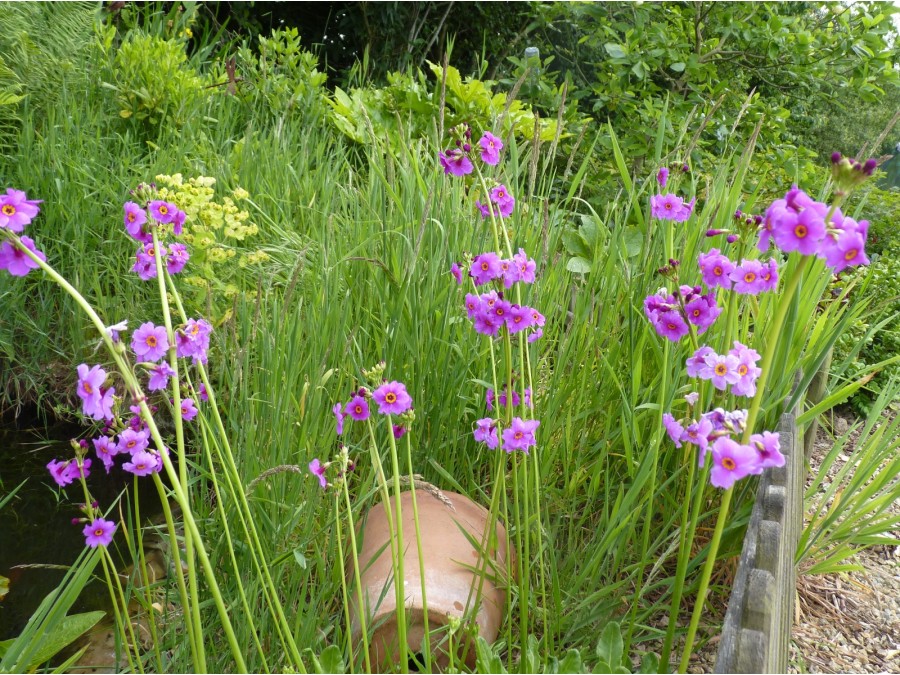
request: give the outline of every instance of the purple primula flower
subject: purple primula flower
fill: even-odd
[[[212,325],[203,319],[195,320],[189,318],[184,327],[176,331],[176,355],[181,358],[191,356],[194,363],[206,363]]]
[[[759,260],[753,259],[745,259],[729,274],[729,278],[734,282],[733,291],[739,294],[744,294],[757,295],[764,290],[767,283],[762,276],[767,269]]]
[[[773,259],[769,259],[763,266],[763,268],[760,274],[762,292],[777,290],[779,276],[778,275],[778,266],[777,261]]]
[[[501,260],[497,254],[493,252],[488,252],[477,255],[474,259],[469,273],[476,285],[481,285],[489,282],[502,276]]]
[[[206,402],[209,400],[209,396],[208,392],[204,383],[200,383],[198,392],[199,396],[199,400],[202,402]]]
[[[496,421],[489,417],[478,420],[476,423],[477,427],[473,434],[475,440],[486,444],[489,449],[496,449],[499,444],[499,440]]]
[[[683,425],[670,414],[665,412],[663,415],[663,425],[669,437],[673,442],[677,448],[683,447],[681,441],[683,440],[685,431]]]
[[[473,326],[475,331],[481,334],[493,337],[497,336],[501,327],[503,326],[503,321],[497,319],[495,315],[485,307],[481,311],[475,315]]]
[[[690,357],[686,360],[687,373],[689,377],[700,377],[700,372],[706,368],[706,357],[715,354],[714,350],[708,346],[704,346],[700,348]]]
[[[197,416],[198,410],[194,403],[193,399],[189,398],[184,398],[181,402],[180,410],[182,419],[185,421],[191,421]]]
[[[469,174],[474,170],[474,166],[466,154],[462,149],[455,148],[439,154],[441,164],[445,171],[445,174],[450,174],[456,176],[463,176]]]
[[[336,418],[336,433],[339,437],[343,433],[344,419],[346,416],[343,412],[343,407],[341,403],[336,403],[333,408],[332,411]]]
[[[536,326],[543,327],[545,324],[545,316],[540,312],[534,308],[529,308],[530,312],[531,320],[531,325]]]
[[[665,189],[669,175],[669,170],[665,167],[661,167],[658,172],[656,178],[660,188]]]
[[[83,400],[83,414],[99,419],[95,415],[100,405],[102,397],[102,392],[101,387],[105,382],[107,377],[106,373],[98,364],[89,369],[86,364],[80,364],[77,369],[79,379],[77,389],[78,396]]]
[[[691,406],[695,406],[699,398],[699,392],[692,392],[684,396],[685,401]]]
[[[174,243],[168,246],[168,254],[165,261],[167,270],[171,274],[177,274],[183,270],[190,257],[185,244]]]
[[[504,322],[507,320],[507,316],[512,307],[512,304],[502,299],[497,299],[493,304],[489,311],[497,321]]]
[[[784,252],[797,251],[805,255],[814,255],[818,250],[819,246],[826,234],[826,228],[824,220],[826,205],[815,203],[809,207],[804,208],[797,216],[774,221],[772,235],[776,245]]]
[[[750,438],[750,446],[754,448],[758,453],[759,467],[756,473],[760,473],[765,469],[771,467],[781,467],[785,465],[786,460],[780,449],[780,443],[779,434],[765,431],[761,434],[753,434]]]
[[[46,256],[35,248],[35,244],[31,238],[23,235],[19,238],[21,245],[8,241],[3,241],[0,245],[0,269],[5,269],[13,276],[25,276],[33,269],[37,269],[40,265],[24,252],[24,248],[30,250],[42,261],[46,261]]]
[[[726,489],[731,488],[736,481],[753,473],[757,470],[759,462],[757,450],[749,445],[742,445],[726,437],[721,437],[716,439],[712,446],[713,464],[710,474],[710,483],[716,487]]]
[[[482,301],[480,296],[468,292],[465,297],[465,302],[467,313],[469,319],[475,319],[476,315],[482,310]]]
[[[327,481],[325,474],[329,464],[322,464],[318,458],[314,458],[309,464],[308,466],[310,473],[318,478],[319,484],[322,489],[327,488]]]
[[[703,334],[715,321],[722,311],[717,305],[714,291],[704,295],[697,296],[685,305],[685,313],[689,322],[698,327],[698,334]]]
[[[462,275],[462,271],[459,265],[455,261],[451,266],[450,271],[456,281],[458,285],[462,284],[463,277]]]
[[[43,200],[28,200],[25,192],[11,188],[7,188],[6,195],[0,195],[0,229],[7,229],[19,234],[38,214],[40,210],[38,206]]]
[[[99,420],[111,421],[113,418],[112,408],[114,404],[115,390],[114,386],[104,390],[97,405],[97,409],[92,418]]]
[[[532,284],[535,282],[536,262],[527,256],[524,249],[520,248],[518,253],[513,256],[512,262],[516,277],[515,281],[520,281],[527,284]]]
[[[373,391],[372,396],[375,401],[378,405],[379,413],[397,415],[404,413],[412,407],[412,400],[404,384],[396,381],[392,381],[383,384]]]
[[[356,421],[364,421],[369,417],[370,413],[368,404],[365,398],[361,394],[357,394],[345,405],[345,414],[349,416]]]
[[[112,542],[113,536],[116,530],[116,524],[101,518],[97,518],[84,526],[83,531],[85,538],[85,542],[88,547],[93,548],[100,546],[106,547]]]
[[[713,353],[705,357],[706,367],[701,370],[699,374],[702,379],[709,379],[715,387],[721,391],[725,390],[729,384],[734,384],[740,379],[737,370],[739,364],[736,357],[729,355],[720,355]]]
[[[395,439],[399,439],[403,437],[407,433],[408,429],[404,426],[394,424],[396,425],[392,425],[392,433]]]
[[[658,334],[674,342],[676,342],[689,333],[689,327],[679,311],[673,310],[660,313],[653,324]]]
[[[179,210],[175,204],[160,200],[153,200],[148,205],[148,209],[151,216],[160,223],[167,224],[173,222]]]
[[[151,322],[145,322],[133,333],[131,347],[137,357],[144,361],[157,362],[165,355],[169,348],[167,332],[165,326],[156,326]]]
[[[481,148],[481,158],[483,162],[489,165],[494,166],[498,164],[500,159],[500,151],[504,147],[501,140],[489,132],[485,132],[479,142]]]
[[[735,348],[729,351],[729,355],[737,358],[738,362],[736,370],[739,380],[732,385],[731,392],[735,395],[740,396],[751,397],[755,395],[756,391],[756,381],[761,373],[761,369],[756,366],[756,362],[761,358],[758,352],[743,345],[739,341],[734,341]]]
[[[64,462],[62,462],[55,459],[48,463],[46,467],[54,480],[60,487],[64,487],[70,484],[79,478],[79,472],[77,462],[74,458]],[[85,476],[89,475],[90,460],[85,460],[84,473]]]
[[[730,273],[735,269],[735,264],[725,256],[720,253],[719,249],[715,248],[706,253],[701,253],[698,258],[698,262],[704,283],[711,288],[718,286],[729,290],[733,284],[729,277]]]
[[[186,214],[183,210],[178,210],[173,219],[172,222],[173,229],[172,229],[174,236],[180,236],[183,232],[183,225],[186,219]]]
[[[543,335],[543,330],[540,328],[538,328],[532,332],[528,335],[527,340],[530,344],[540,339]]]
[[[150,375],[147,387],[149,391],[157,391],[166,389],[168,385],[169,379],[174,374],[174,370],[164,361],[149,370]]]
[[[664,195],[655,195],[651,197],[651,216],[658,219],[680,222],[686,221],[690,216],[694,207],[694,200],[686,204],[681,197],[671,193]]]
[[[726,430],[725,421],[726,421],[724,408],[717,408],[713,410],[703,414],[702,419],[709,420],[713,427],[713,431],[721,431]]]
[[[703,418],[698,422],[693,422],[685,428],[682,439],[697,446],[702,453],[707,450],[709,442],[709,437],[713,431],[713,425],[708,419]]]
[[[124,223],[127,233],[133,238],[142,243],[148,243],[152,242],[152,235],[144,229],[147,219],[146,211],[136,203],[129,201],[124,204]]]
[[[508,453],[520,450],[528,454],[530,447],[536,445],[535,432],[540,423],[538,420],[523,420],[518,417],[514,417],[509,428],[502,431],[503,449]]]
[[[141,452],[147,449],[149,444],[149,434],[145,431],[139,431],[132,429],[125,429],[120,433],[116,451],[117,454],[123,454],[127,453],[133,455],[136,453]]]
[[[866,265],[870,262],[864,251],[866,240],[865,234],[855,229],[847,228],[839,233],[829,234],[825,237],[820,254],[825,260],[827,265],[832,268],[833,273],[837,274],[849,266]],[[852,219],[844,218],[844,224]]]
[[[491,216],[491,208],[490,203],[483,204],[477,199],[475,203],[483,218],[487,218]],[[495,213],[496,215],[496,209],[494,209]]]
[[[92,443],[94,447],[95,453],[99,459],[103,462],[106,473],[109,474],[111,469],[114,465],[114,461],[113,457],[118,453],[117,445],[108,437],[104,435],[97,438],[92,439]]]
[[[149,475],[153,473],[158,472],[162,465],[161,458],[151,452],[143,451],[139,451],[132,456],[131,461],[123,464],[122,468],[126,471],[140,477]]]
[[[515,200],[504,185],[500,184],[491,190],[490,197],[491,201],[498,205],[499,217],[507,217],[511,215],[514,209],[515,204]]]
[[[514,334],[523,331],[532,326],[532,312],[531,308],[526,306],[512,305],[506,317],[506,325],[510,334]]]

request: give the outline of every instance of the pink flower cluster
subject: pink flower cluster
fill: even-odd
[[[475,256],[469,271],[469,275],[477,286],[489,283],[495,280],[502,280],[504,287],[508,289],[518,282],[529,284],[535,283],[536,265],[534,260],[528,257],[524,250],[520,248],[518,253],[513,255],[512,259],[502,259],[495,252],[487,252]]]
[[[66,461],[51,460],[46,467],[54,480],[60,487],[64,487],[79,479],[81,477],[86,477],[90,475],[90,468],[92,460],[88,458],[83,460],[80,468],[77,460],[74,458]]]
[[[491,417],[476,420],[476,428],[473,434],[476,441],[484,443],[490,450],[499,447],[502,439],[502,447],[508,454],[519,450],[528,455],[530,448],[536,445],[535,433],[540,424],[539,420],[523,420],[517,416],[513,418],[508,428],[502,429],[499,422]]]
[[[28,200],[25,192],[8,188],[5,195],[0,195],[0,230],[7,230],[11,233],[18,234],[39,214],[39,205],[43,200]],[[4,240],[0,245],[0,270],[4,269],[13,276],[24,276],[40,266],[32,258],[25,253],[26,248],[36,256],[45,262],[46,256],[36,249],[34,241],[30,237],[24,236],[17,237],[11,236],[9,240]]]
[[[109,421],[113,419],[112,407],[114,402],[115,388],[105,386],[107,379],[107,374],[99,364],[89,368],[87,364],[81,364],[77,367],[78,377],[77,393],[82,401],[82,410],[83,414],[97,420],[105,420]]]
[[[188,319],[185,325],[177,329],[175,333],[176,353],[177,357],[182,358],[192,357],[192,363],[207,363],[209,345],[212,326],[205,319]]]
[[[117,438],[105,434],[93,439],[92,443],[97,456],[103,463],[107,474],[114,465],[114,457],[118,455],[128,455],[128,460],[121,465],[124,470],[137,476],[146,476],[160,471],[163,465],[162,458],[150,446],[150,435],[140,416],[140,409],[136,405],[131,409],[135,414],[128,426],[119,433]]]
[[[699,334],[703,334],[715,321],[722,312],[716,302],[716,295],[713,290],[703,295],[699,286],[694,287],[683,285],[679,289],[679,296],[669,293],[667,289],[661,289],[655,294],[646,297],[644,303],[645,314],[659,335],[674,342],[678,341],[690,332],[689,323],[696,326]]]
[[[692,215],[695,204],[695,199],[686,202],[675,194],[670,193],[665,195],[661,194],[655,195],[650,198],[651,208],[651,216],[658,219],[679,222],[686,221]]]
[[[463,129],[454,129],[454,133],[458,136],[455,147],[439,154],[440,162],[446,174],[457,176],[466,176],[474,170],[474,165],[471,160],[473,149],[471,145],[471,129],[467,126]],[[504,146],[501,139],[486,131],[478,143],[480,150],[478,151],[481,159],[487,165],[496,166],[500,159],[500,152]]]
[[[474,328],[478,333],[492,337],[496,337],[504,325],[510,334],[518,333],[527,329],[534,329],[528,336],[528,342],[533,342],[543,336],[542,327],[545,322],[545,317],[537,310],[528,306],[513,304],[505,300],[502,293],[491,291],[481,295],[467,294],[465,300],[468,316],[473,322]]]
[[[868,232],[869,222],[864,220],[858,222],[842,213],[839,208],[832,209],[828,205],[814,200],[794,185],[782,199],[777,200],[767,209],[760,231],[758,247],[761,251],[767,250],[771,241],[784,252],[797,251],[804,255],[814,255],[822,258],[835,274],[849,266],[866,265],[870,262],[864,251]]]
[[[521,397],[517,391],[513,390],[511,398],[508,394],[508,387],[504,387],[503,391],[497,396],[492,388],[488,388],[486,394],[486,407],[488,411],[493,411],[495,400],[501,408],[508,407],[510,398],[513,408],[519,407],[521,401]],[[525,388],[524,393],[525,405],[530,408],[532,407],[532,393],[530,388]]]
[[[761,292],[772,291],[777,288],[778,280],[778,264],[773,258],[765,262],[755,259],[743,259],[740,264],[736,264],[720,252],[716,247],[707,252],[699,254],[698,262],[704,283],[710,288],[719,287],[741,294],[757,295]]]
[[[157,277],[156,258],[157,252],[164,261],[169,274],[175,274],[182,271],[190,257],[185,246],[179,243],[161,244],[158,252],[153,245],[152,227],[170,226],[173,235],[178,236],[182,234],[186,214],[173,203],[160,200],[153,200],[148,202],[146,210],[136,203],[129,201],[124,204],[124,224],[129,235],[140,243],[136,256],[136,261],[132,269],[143,281]]]
[[[737,481],[749,475],[759,475],[765,468],[785,466],[785,457],[780,451],[779,434],[768,432],[750,435],[750,444],[742,445],[731,437],[743,433],[746,419],[746,411],[725,412],[721,407],[701,416],[699,420],[676,420],[669,412],[663,415],[664,426],[669,437],[678,448],[684,443],[696,445],[700,451],[698,462],[703,467],[707,454],[712,453],[713,465],[710,474],[710,482],[716,487],[728,489]]]
[[[412,409],[412,399],[403,383],[397,381],[385,382],[372,392],[363,387],[353,393],[350,400],[345,404],[337,403],[333,408],[333,413],[336,418],[336,434],[341,435],[344,429],[344,420],[348,417],[355,421],[364,421],[369,418],[371,414],[368,401],[372,400],[377,404],[379,413],[385,415],[400,415]],[[395,436],[399,437],[405,433],[405,429],[399,433],[395,430]]]
[[[719,355],[710,346],[703,346],[687,359],[687,372],[689,376],[711,381],[718,390],[723,391],[730,385],[732,395],[751,397],[756,394],[756,382],[762,370],[755,365],[761,356],[754,350],[735,340],[734,347],[727,354]]]
[[[494,216],[504,218],[510,216],[514,210],[515,204],[515,200],[508,190],[503,184],[499,184],[490,191],[490,203],[486,204],[482,204],[479,200],[476,200],[476,205],[484,219],[490,217],[492,212]],[[497,206],[493,207],[489,204],[492,203]]]

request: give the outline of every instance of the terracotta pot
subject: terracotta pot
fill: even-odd
[[[463,619],[468,604],[474,606],[480,578],[472,568],[485,570],[485,562],[461,530],[465,531],[474,541],[483,542],[489,522],[489,511],[461,494],[418,488],[416,492],[423,552],[423,563],[433,662],[442,667],[449,665],[447,627],[451,618]],[[360,528],[362,535],[359,554],[362,587],[369,608],[367,624],[370,634],[370,654],[373,669],[393,670],[399,656],[389,529],[383,505],[380,501],[370,509]],[[411,495],[408,491],[401,493],[408,645],[412,654],[421,653],[425,631],[420,570]],[[505,527],[496,523],[497,550],[492,551],[493,564],[489,563],[482,584],[482,601],[475,619],[480,636],[491,643],[496,639],[503,616],[507,590],[495,584],[496,578],[505,576],[508,542]],[[465,630],[460,629],[453,635],[454,646],[459,646],[457,661],[465,652],[465,661],[471,669],[475,667],[475,646]],[[360,628],[358,607],[353,608],[353,636],[359,645]],[[347,573],[352,585],[352,567]],[[395,503],[392,495],[391,506],[393,512]]]

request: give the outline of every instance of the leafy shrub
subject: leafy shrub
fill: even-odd
[[[132,32],[116,51],[113,67],[113,88],[116,92],[121,117],[133,121],[145,130],[156,127],[164,122],[180,127],[196,113],[209,94],[208,81],[188,65],[183,40],[168,39]]]
[[[318,70],[318,58],[301,47],[299,35],[296,28],[274,30],[270,38],[260,36],[257,54],[245,42],[237,53],[237,64],[242,82],[242,91],[250,91],[255,101],[262,104],[267,111],[277,116],[299,117],[304,123],[316,123],[323,117],[325,110],[324,100],[327,76]]]

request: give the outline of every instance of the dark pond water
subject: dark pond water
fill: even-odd
[[[85,432],[80,427],[60,426],[46,430],[0,430],[0,500],[24,480],[25,484],[0,512],[0,574],[10,579],[9,592],[0,603],[0,641],[18,635],[43,598],[59,584],[65,574],[64,570],[38,567],[42,565],[71,565],[84,547],[83,524],[73,525],[71,520],[82,516],[79,506],[85,499],[79,482],[60,489],[50,477],[45,465],[53,459],[67,459],[73,455],[69,440]],[[105,510],[131,483],[131,476],[117,467],[107,476],[100,462],[94,457],[91,473],[87,480],[90,492]],[[108,608],[109,598],[105,583],[98,580],[87,586],[71,612],[79,612]],[[140,495],[142,517],[149,517],[159,512],[159,501],[151,484]],[[118,557],[114,546],[124,540],[117,535],[112,548],[113,558]],[[123,511],[128,501],[123,496]]]

